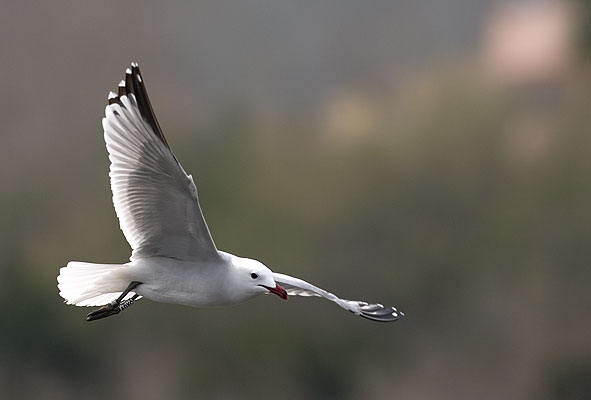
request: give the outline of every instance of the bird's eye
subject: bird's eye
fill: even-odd
[[[252,279],[256,279],[258,278],[258,274],[257,274],[253,272],[254,273],[250,273],[252,274],[250,275]]]

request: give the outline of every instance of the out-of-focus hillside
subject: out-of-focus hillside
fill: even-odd
[[[591,69],[575,39],[576,8],[515,9],[481,2],[455,2],[437,19],[436,5],[366,7],[348,2],[341,9],[255,2],[257,7],[201,5],[184,12],[162,5],[118,5],[111,13],[94,4],[71,9],[29,10],[23,5],[5,4],[2,49],[7,58],[1,80],[8,94],[2,100],[6,146],[1,150],[0,247],[0,398],[132,398],[155,399],[272,397],[327,399],[500,399],[563,399],[591,397],[591,321],[587,315],[590,295],[591,181]],[[302,277],[345,297],[373,300],[398,306],[407,317],[390,326],[365,321],[318,299],[293,298],[286,304],[268,296],[231,308],[197,309],[142,301],[121,315],[90,324],[83,320],[88,310],[63,305],[55,287],[58,268],[70,260],[123,263],[130,255],[112,208],[100,121],[106,93],[120,79],[125,65],[137,57],[166,137],[185,168],[195,176],[204,212],[219,249],[259,259],[274,270]],[[541,16],[555,25],[555,47],[526,41]],[[394,64],[395,54],[410,54],[419,53],[410,65]],[[419,41],[398,38],[396,32],[423,33],[432,33]],[[240,78],[231,63],[242,58],[250,69]],[[447,56],[427,47],[434,42],[450,50]],[[279,82],[281,73],[292,78],[277,87],[263,81]],[[61,69],[68,64],[76,79],[69,80]],[[520,42],[508,34],[518,23]],[[350,47],[342,43],[364,32]],[[11,27],[29,36],[8,35]],[[536,52],[521,52],[518,41]],[[203,92],[219,95],[210,103]],[[288,66],[296,56],[309,59]],[[454,10],[463,10],[454,27]],[[244,54],[224,54],[243,47]]]

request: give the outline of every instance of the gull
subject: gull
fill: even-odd
[[[119,84],[117,93],[110,92],[102,123],[110,164],[110,180],[114,206],[122,231],[132,250],[130,262],[122,264],[101,264],[73,261],[62,267],[57,278],[59,292],[67,304],[79,306],[102,306],[86,315],[87,322],[118,314],[142,298],[161,302],[200,307],[234,305],[250,300],[260,294],[274,294],[285,300],[291,296],[315,296],[324,298],[355,314],[374,321],[387,322],[399,320],[404,314],[395,308],[361,301],[346,300],[301,279],[272,271],[262,263],[253,259],[240,257],[217,249],[203,215],[199,202],[198,193],[192,176],[186,173],[169,146],[153,111],[138,64],[133,62],[126,70],[125,77]]]

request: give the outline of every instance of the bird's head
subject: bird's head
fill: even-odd
[[[245,258],[236,257],[233,262],[237,272],[236,280],[243,292],[252,294],[252,295],[273,293],[283,299],[288,301],[288,295],[286,290],[275,282],[272,271],[262,263],[256,260]]]

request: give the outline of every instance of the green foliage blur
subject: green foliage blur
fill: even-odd
[[[101,92],[84,94],[97,98],[98,107],[82,117],[97,131],[60,146],[34,149],[35,166],[12,173],[4,167],[0,203],[0,399],[177,399],[196,398],[229,399],[255,398],[318,399],[591,399],[591,290],[591,156],[591,66],[580,61],[563,79],[506,86],[486,77],[472,61],[461,60],[418,71],[389,95],[356,89],[340,95],[318,113],[269,116],[244,101],[228,107],[198,127],[194,121],[173,122],[175,97],[162,98],[157,88],[163,85],[150,78],[150,64],[142,65],[152,102],[168,140],[185,169],[194,175],[205,216],[219,249],[261,260],[273,270],[300,277],[346,298],[374,301],[399,307],[407,316],[395,324],[380,324],[358,318],[321,299],[293,297],[286,303],[268,295],[236,307],[197,309],[142,300],[118,316],[91,323],[83,321],[88,310],[64,305],[55,285],[59,268],[71,260],[123,263],[130,253],[112,207],[108,178],[108,161],[100,130]],[[57,123],[67,130],[68,120]]]

